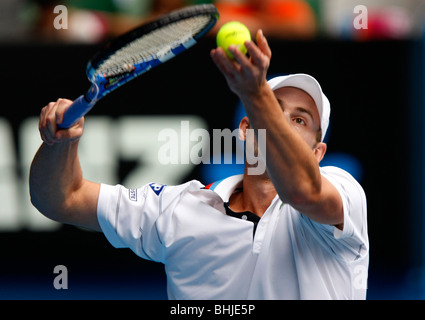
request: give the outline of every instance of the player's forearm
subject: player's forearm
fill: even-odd
[[[265,86],[256,94],[245,97],[240,97],[244,105],[251,124],[254,129],[266,129],[266,146],[259,145],[260,152],[266,155],[266,163],[268,173],[278,193],[282,200],[294,205],[301,203],[315,200],[314,198],[319,195],[321,186],[321,177],[317,161],[311,149],[294,129],[290,123],[290,119],[286,119],[284,114],[271,89]]]
[[[44,143],[40,148],[35,156],[30,169],[30,192],[31,200],[35,207],[42,213],[53,220],[62,221],[69,210],[73,192],[83,183],[81,167],[78,158],[78,141],[72,141],[49,146]]]

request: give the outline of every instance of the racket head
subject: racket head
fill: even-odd
[[[219,18],[219,12],[213,4],[204,4],[186,7],[182,9],[174,11],[148,23],[144,24],[109,42],[103,49],[96,53],[88,63],[86,70],[87,77],[93,85],[87,93],[85,97],[87,101],[96,101],[115,89],[158,65],[165,62],[188,49],[198,42],[216,23]]]

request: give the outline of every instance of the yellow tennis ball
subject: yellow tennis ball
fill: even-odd
[[[227,50],[230,45],[235,45],[242,53],[246,54],[247,50],[244,44],[247,41],[251,40],[251,35],[249,29],[243,24],[237,21],[232,21],[223,25],[220,29],[217,34],[216,40],[217,42],[217,46],[223,48],[229,58],[233,59],[233,55]]]

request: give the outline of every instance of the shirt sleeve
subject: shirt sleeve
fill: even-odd
[[[165,186],[149,184],[137,189],[129,189],[119,185],[113,186],[102,184],[100,191],[97,210],[98,221],[104,234],[110,243],[116,248],[129,248],[142,258],[160,262],[162,259],[162,249],[161,240],[156,230],[156,222],[160,214],[160,199],[162,192],[155,193],[155,188],[163,190]]]
[[[334,226],[312,222],[326,240],[333,252],[345,256],[347,260],[357,259],[367,254],[369,245],[367,227],[367,210],[366,197],[363,189],[357,181],[347,172],[341,169],[334,167],[325,167],[321,169],[322,175],[328,179],[335,187],[339,193],[342,199],[344,215],[344,223],[342,231]]]
[[[166,222],[169,215],[163,211],[172,212],[173,208],[180,200],[182,194],[191,184],[190,182],[185,184],[176,186],[169,186],[153,183],[147,184],[140,188],[134,189],[128,189],[121,185],[114,186],[102,184],[100,190],[97,211],[98,220],[104,234],[110,243],[116,248],[129,248],[136,254],[142,258],[159,262],[164,262],[165,251],[163,239],[165,235],[169,236],[171,227]],[[168,228],[163,228],[165,224]]]
[[[360,185],[350,174],[343,170],[335,167],[327,167],[324,175],[335,187],[338,191],[342,199],[344,212],[344,224],[343,231],[335,227],[334,230],[334,236],[337,238],[349,238],[355,236],[361,236],[367,234],[367,212],[366,197],[363,189]]]

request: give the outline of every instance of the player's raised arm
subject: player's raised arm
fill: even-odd
[[[246,56],[233,45],[228,48],[235,60],[228,59],[222,47],[212,51],[211,55],[219,70],[223,73],[230,88],[241,100],[251,124],[254,129],[267,129],[267,147],[259,145],[259,151],[266,156],[267,172],[282,201],[291,205],[317,222],[326,224],[337,225],[342,229],[343,217],[342,202],[338,192],[326,179],[322,177],[319,168],[319,163],[326,150],[326,145],[321,142],[317,144],[311,138],[316,136],[312,125],[302,127],[298,125],[298,121],[305,121],[295,111],[302,109],[316,109],[316,106],[306,105],[305,99],[300,103],[300,96],[292,93],[291,104],[279,102],[279,98],[267,83],[266,77],[271,57],[271,52],[266,39],[261,31],[258,30],[256,38],[258,46],[252,41],[244,42],[250,57]]]
[[[58,222],[76,225],[99,231],[100,229],[97,219],[97,202],[100,185],[86,180],[83,177],[78,156],[78,148],[79,140],[83,134],[84,122],[83,118],[70,128],[65,130],[59,130],[58,126],[62,121],[64,111],[73,102],[65,99],[61,99],[50,103],[41,110],[39,128],[43,143],[36,154],[31,165],[29,182],[31,201],[38,210],[47,217]]]

